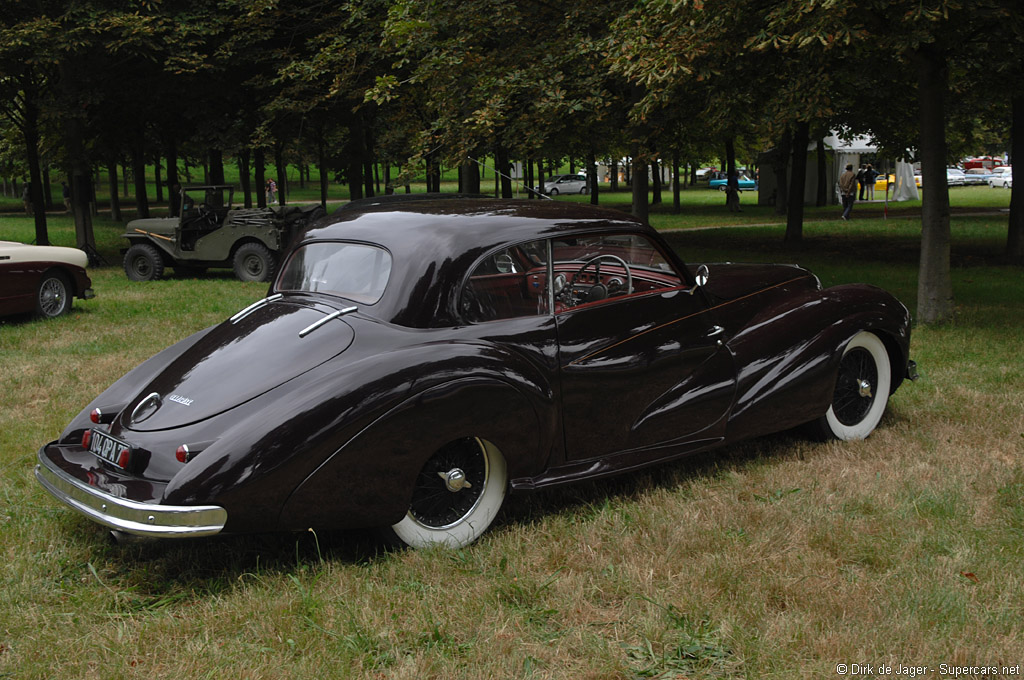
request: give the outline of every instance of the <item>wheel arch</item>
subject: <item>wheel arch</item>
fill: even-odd
[[[537,413],[530,399],[516,387],[493,376],[482,375],[457,378],[428,388],[408,397],[376,419],[341,446],[299,484],[284,503],[280,518],[282,528],[302,529],[310,526],[332,528],[387,526],[401,520],[408,508],[416,476],[429,458],[444,446],[459,439],[474,437],[498,449],[506,461],[510,478],[518,475],[516,471],[532,467],[546,453]],[[495,404],[502,406],[502,417],[495,417]]]
[[[167,242],[162,242],[161,240],[146,236],[130,235],[124,235],[128,242],[128,248],[124,249],[123,254],[126,254],[128,249],[136,245],[149,245],[154,247],[159,254],[165,267],[172,267],[174,262],[173,250]]]
[[[790,428],[823,415],[830,403],[843,350],[860,331],[868,331],[879,337],[889,356],[892,375],[890,395],[905,377],[910,339],[909,314],[904,306],[886,292],[871,286],[856,284],[813,293],[775,308],[755,320],[729,344],[740,368],[736,402],[730,415],[729,436],[754,436]],[[763,361],[764,356],[773,357],[772,361]]]
[[[73,271],[59,264],[54,264],[45,269],[39,278],[39,284],[49,276],[56,274],[60,275],[61,277],[68,286],[68,292],[74,297],[79,297],[81,294],[80,286]]]

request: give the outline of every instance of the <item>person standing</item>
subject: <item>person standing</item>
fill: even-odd
[[[856,177],[859,188],[859,200],[865,200],[866,180],[865,181],[866,171],[866,165],[861,164],[857,172]]]
[[[277,189],[276,182],[271,178],[266,179],[266,192],[268,206],[274,202],[275,194]]]
[[[865,181],[867,189],[866,195],[868,200],[874,200],[874,194],[875,182],[879,174],[870,163],[866,165],[865,176]]]
[[[72,208],[70,187],[68,185],[66,181],[61,181],[63,203],[64,203],[66,213],[70,213]]]
[[[839,182],[839,186],[842,199],[843,211],[841,215],[841,219],[848,220],[851,213],[857,190],[857,175],[854,173],[852,164],[847,164],[845,171],[840,175]]]

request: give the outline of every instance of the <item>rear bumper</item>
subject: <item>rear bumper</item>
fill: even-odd
[[[67,473],[54,463],[46,453],[47,446],[39,450],[35,474],[40,484],[56,498],[95,522],[119,531],[140,536],[163,538],[181,538],[207,536],[219,533],[227,521],[227,510],[218,506],[177,506],[138,502],[118,497],[89,485]]]

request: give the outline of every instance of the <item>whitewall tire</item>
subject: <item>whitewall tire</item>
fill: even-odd
[[[864,331],[857,334],[847,345],[841,358],[832,400],[828,412],[817,421],[822,433],[828,439],[851,440],[865,439],[876,428],[885,410],[890,392],[892,372],[888,352],[878,336],[870,332]]]
[[[410,507],[404,518],[391,527],[394,534],[405,545],[415,548],[424,548],[436,545],[451,547],[463,547],[475,541],[490,526],[505,498],[508,479],[505,461],[500,451],[492,444],[478,438],[465,438],[450,443],[439,450],[429,459],[417,477]]]

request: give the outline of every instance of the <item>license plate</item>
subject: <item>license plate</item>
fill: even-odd
[[[101,459],[106,461],[119,468],[124,469],[129,467],[131,459],[131,446],[99,430],[93,429],[89,445],[89,451]]]

